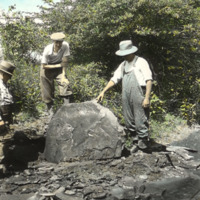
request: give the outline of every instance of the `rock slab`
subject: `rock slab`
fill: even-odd
[[[199,161],[200,161],[200,144],[199,146],[200,138],[200,130],[197,130],[192,133],[186,138],[182,140],[173,142],[171,145],[174,146],[178,146],[185,147],[191,149],[190,151],[189,149],[190,155],[194,157],[194,160]],[[193,152],[196,151],[195,153]]]
[[[123,146],[123,142],[120,136],[124,134],[123,127],[118,123],[117,119],[113,113],[109,109],[102,106],[94,101],[87,101],[89,102],[64,104],[56,113],[51,120],[48,127],[47,132],[45,148],[44,153],[45,159],[50,162],[56,163],[69,161],[82,160],[99,160],[104,159],[117,158],[121,156]]]

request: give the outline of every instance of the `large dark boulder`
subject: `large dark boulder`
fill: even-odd
[[[47,131],[46,143],[45,148],[44,155],[47,161],[54,162],[58,163],[62,161],[87,160],[95,160],[112,158],[116,158],[121,156],[123,143],[121,139],[121,135],[124,134],[123,127],[119,125],[117,119],[114,115],[109,109],[102,106],[94,101],[90,101],[82,103],[76,103],[64,104],[56,113],[53,117],[49,124]]]

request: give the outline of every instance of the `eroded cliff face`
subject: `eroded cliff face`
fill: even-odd
[[[200,147],[197,145],[200,140],[200,131],[198,130],[184,139],[167,146],[153,142],[151,151],[145,153],[141,151],[132,154],[121,144],[120,156],[109,157],[102,159],[90,159],[94,157],[86,157],[80,156],[80,159],[69,161],[60,161],[56,163],[47,161],[44,151],[48,134],[52,133],[56,136],[51,127],[47,127],[47,118],[43,117],[33,122],[24,124],[16,124],[11,126],[9,137],[6,147],[6,158],[4,161],[8,169],[7,173],[3,175],[0,180],[0,199],[40,200],[43,199],[92,200],[96,199],[113,200],[127,200],[140,199],[167,200],[196,199],[200,198],[200,173],[199,169],[200,163],[200,157],[198,151]],[[82,131],[86,129],[91,131],[84,134],[85,141],[81,138],[80,146],[86,147],[86,143],[87,137],[92,137],[88,134],[94,133],[92,123],[88,123],[89,127],[85,126],[87,122],[83,125],[78,121],[77,127],[83,127],[78,130]],[[94,106],[92,117],[85,121],[94,122],[97,114],[98,121],[103,118],[98,118],[100,111]],[[56,121],[63,116],[59,110],[52,119],[51,124],[59,123]],[[123,141],[123,137],[120,130],[116,135],[117,140]],[[89,104],[83,106],[85,111],[91,112],[91,108],[85,109]],[[80,120],[80,112],[81,108],[75,113]],[[117,142],[114,140],[112,144],[116,147]],[[64,105],[64,108],[70,110],[69,106]],[[109,124],[107,119],[105,124]],[[76,126],[72,124],[74,129]]]

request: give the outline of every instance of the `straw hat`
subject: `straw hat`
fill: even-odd
[[[116,55],[121,56],[129,55],[130,54],[135,53],[138,49],[135,45],[134,47],[131,40],[124,40],[126,41],[121,41],[119,44],[119,49],[120,50],[116,51]]]
[[[53,33],[50,37],[52,40],[57,41],[63,41],[65,37],[65,34],[61,32],[56,32],[58,33]]]
[[[12,75],[15,68],[14,64],[8,61],[4,61],[4,60],[0,62],[0,71],[2,71],[10,75]]]

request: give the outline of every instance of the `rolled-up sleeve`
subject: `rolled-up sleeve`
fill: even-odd
[[[69,56],[70,55],[70,51],[69,44],[67,42],[63,42],[63,46],[65,49],[63,56],[66,57],[64,56]]]
[[[47,48],[45,48],[43,52],[41,60],[41,64],[48,64],[48,57]]]
[[[113,76],[110,80],[114,82],[116,84],[121,81],[123,75],[122,72],[123,74],[122,69],[122,64],[119,65],[119,66],[115,71]]]
[[[152,72],[151,71],[148,63],[145,59],[141,58],[140,63],[140,69],[143,75],[145,82],[149,80],[152,80]]]

